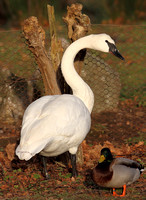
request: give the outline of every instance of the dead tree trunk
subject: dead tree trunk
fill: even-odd
[[[31,50],[35,57],[39,67],[43,80],[45,88],[45,93],[50,95],[61,94],[56,79],[56,74],[51,61],[48,56],[45,47],[45,31],[41,28],[43,27],[39,26],[38,21],[36,17],[30,17],[24,21],[23,29],[24,35],[28,43],[29,49]]]
[[[67,9],[67,13],[66,17],[63,17],[64,22],[67,24],[68,30],[68,36],[71,41],[72,42],[73,42],[78,39],[85,36],[91,29],[91,25],[90,20],[88,16],[84,14],[82,14],[82,10],[83,6],[80,4],[73,4],[69,7],[68,5]],[[86,50],[81,50],[77,55],[75,59],[75,66],[76,70],[80,75],[83,65],[83,61],[86,54]]]
[[[56,73],[60,65],[62,56],[63,55],[63,51],[62,47],[61,42],[62,41],[58,40],[56,30],[55,22],[54,7],[49,5],[47,5],[48,14],[49,22],[50,40],[51,38],[51,58],[54,70],[55,70]]]

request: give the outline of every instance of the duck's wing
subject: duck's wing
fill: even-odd
[[[116,188],[121,187],[126,184],[127,185],[129,185],[137,180],[140,176],[140,169],[142,168],[141,164],[133,160],[125,158],[117,158],[113,160],[110,166],[110,170],[113,171],[113,176],[110,182],[108,183],[107,184],[108,187],[111,187]]]
[[[133,160],[125,158],[120,157],[115,159],[114,159],[111,165],[112,168],[114,165],[122,165],[132,168],[138,168],[139,170],[142,169],[142,165],[139,163]]]

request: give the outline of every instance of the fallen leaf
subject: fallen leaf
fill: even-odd
[[[7,157],[3,152],[0,152],[0,162],[4,170],[5,169],[6,171],[6,168],[11,168],[11,164],[9,159]]]
[[[139,141],[138,144],[135,144],[135,147],[138,147],[144,145],[144,141]]]
[[[71,181],[74,182],[75,182],[75,178],[73,177],[71,177]]]
[[[6,152],[9,160],[12,161],[14,158],[15,154],[15,150],[16,144],[8,144],[5,149]]]

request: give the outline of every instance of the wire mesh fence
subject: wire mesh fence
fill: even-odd
[[[89,84],[93,91],[95,96],[95,103],[93,113],[98,113],[102,111],[108,111],[117,108],[119,102],[125,99],[137,99],[138,103],[144,105],[145,73],[144,68],[145,60],[146,42],[145,33],[146,31],[145,26],[112,26],[94,25],[92,33],[102,33],[104,32],[110,35],[116,40],[117,46],[121,53],[126,59],[124,62],[111,55],[98,52],[91,50],[87,50],[81,75],[85,81]],[[43,83],[37,64],[33,55],[29,50],[21,31],[1,31],[0,34],[0,114],[0,121],[6,123],[16,123],[20,120],[21,121],[24,111],[29,104],[36,99],[45,94]],[[65,37],[63,31],[57,34],[58,36]]]

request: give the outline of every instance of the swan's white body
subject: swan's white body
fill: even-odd
[[[81,49],[86,48],[90,48],[101,51],[105,52],[109,52],[109,48],[105,40],[107,40],[114,44],[114,41],[108,35],[104,34],[97,35],[90,35],[82,38],[76,41],[69,46],[63,55],[61,67],[63,75],[67,83],[69,84],[73,91],[73,95],[64,95],[44,96],[30,104],[26,110],[24,114],[22,126],[20,143],[16,150],[17,156],[21,159],[29,160],[33,156],[38,153],[45,156],[56,156],[67,151],[68,151],[72,154],[76,154],[78,147],[86,136],[90,129],[91,123],[91,119],[90,114],[92,110],[94,102],[94,96],[92,91],[89,86],[85,83],[77,73],[74,68],[73,62],[76,55]]]

